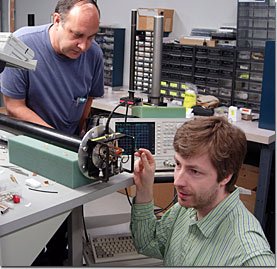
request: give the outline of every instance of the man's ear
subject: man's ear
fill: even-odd
[[[61,18],[59,13],[55,12],[53,14],[53,24],[57,26],[60,22]]]
[[[226,177],[218,183],[221,184],[219,185],[226,186],[231,179],[233,175],[234,174],[231,174],[227,176]]]

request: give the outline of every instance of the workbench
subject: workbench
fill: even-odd
[[[1,167],[1,165],[11,165],[8,161],[8,149],[1,145],[0,154],[0,177],[13,175],[18,183],[17,187],[21,193],[21,203],[15,204],[13,209],[9,209],[7,213],[0,215],[0,266],[30,266],[36,257],[65,219],[69,216],[69,266],[83,266],[83,248],[82,244],[83,228],[83,222],[82,217],[84,204],[112,193],[129,186],[133,185],[133,179],[131,174],[125,173],[120,174],[113,177],[106,183],[102,182],[93,183],[74,189],[69,188],[46,178],[36,175],[29,171],[20,168],[23,173],[16,173],[8,168]],[[49,192],[41,192],[30,190],[25,184],[25,179],[31,177],[41,182],[44,190]],[[48,181],[47,187],[43,182]]]

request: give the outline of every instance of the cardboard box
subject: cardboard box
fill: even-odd
[[[7,115],[7,112],[5,107],[0,107],[0,113],[3,114]]]
[[[154,183],[154,188],[153,192],[154,198],[154,202],[155,206],[162,208],[164,208],[168,206],[173,199],[174,197],[174,188],[173,183],[156,183],[155,185]],[[130,197],[134,197],[136,193],[135,187],[134,185],[132,186],[127,188],[128,193]],[[123,189],[121,190],[117,191],[124,194],[126,194],[125,189]]]
[[[154,185],[154,202],[155,206],[162,208],[164,208],[168,206],[172,201],[174,197],[174,187],[173,183],[157,183],[155,184]]]
[[[180,44],[185,45],[195,45],[202,46],[215,47],[217,42],[218,41],[211,39],[213,40],[209,40],[202,38],[186,37],[181,37],[179,40]]]
[[[256,193],[255,191],[251,191],[251,194],[240,194],[240,199],[248,210],[253,214],[254,214],[256,199]]]
[[[154,16],[163,15],[164,17],[164,32],[172,32],[173,24],[173,19],[174,11],[173,9],[155,8],[138,8],[137,15],[138,13],[138,19],[137,30],[142,31],[153,31],[154,29]]]
[[[254,165],[243,164],[240,170],[240,171],[236,184],[237,186],[245,188],[251,190],[256,190],[258,184],[259,176],[259,167],[253,166]]]
[[[128,195],[131,197],[134,197],[136,193],[136,187],[137,186],[133,185],[127,188]],[[119,193],[126,194],[126,193],[125,189],[120,189],[122,190],[118,190]]]

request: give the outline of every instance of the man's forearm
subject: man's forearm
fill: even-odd
[[[37,114],[27,107],[18,107],[18,108],[11,109],[13,110],[7,108],[7,113],[8,115],[17,119],[26,121],[34,123],[51,128],[54,128],[47,123],[40,117]]]

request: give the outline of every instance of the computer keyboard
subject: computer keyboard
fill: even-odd
[[[95,263],[105,263],[119,261],[147,258],[146,256],[139,254],[134,247],[132,239],[131,234],[113,234],[111,235],[103,235],[90,238],[91,247],[92,251],[93,258]]]

